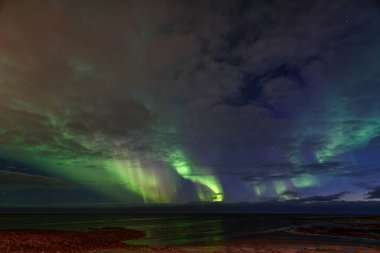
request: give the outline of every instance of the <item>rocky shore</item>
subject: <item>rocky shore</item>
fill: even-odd
[[[84,231],[67,231],[45,230],[0,230],[0,252],[3,253],[58,253],[77,253],[88,252],[96,250],[115,249],[121,249],[127,246],[122,242],[126,240],[137,239],[146,235],[142,232],[134,230],[121,228],[103,228],[103,229]]]
[[[194,245],[174,247],[159,247],[137,246],[129,245],[123,241],[138,239],[145,236],[144,232],[129,229],[119,228],[104,228],[95,230],[81,231],[36,230],[0,230],[0,253],[82,253],[86,252],[97,253],[187,253],[195,252],[210,253],[304,253],[322,252],[337,253],[380,253],[380,247],[357,245],[325,243],[322,241],[315,242],[298,240],[258,239],[253,238],[249,239],[231,240],[215,242],[211,245]],[[320,227],[300,227],[293,229],[293,232],[308,234],[333,235],[336,236],[368,236],[365,238],[373,238],[367,234],[359,234],[351,231],[335,230],[330,231],[326,228]]]

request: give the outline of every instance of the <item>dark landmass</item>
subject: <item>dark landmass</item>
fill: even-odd
[[[254,203],[243,202],[237,203],[202,203],[172,204],[161,204],[126,206],[121,205],[93,206],[4,206],[0,206],[0,214],[122,214],[126,213],[133,214],[226,214],[290,214],[331,215],[378,215],[380,212],[380,201],[338,201],[309,203],[299,202],[293,200],[285,201],[271,201],[273,200]]]
[[[105,228],[101,229],[84,231],[69,231],[47,230],[34,230],[30,229],[16,230],[0,230],[0,253],[34,253],[49,252],[72,253],[76,253],[87,252],[96,250],[115,249],[121,249],[126,247],[123,241],[144,237],[145,233],[135,230],[120,228]]]

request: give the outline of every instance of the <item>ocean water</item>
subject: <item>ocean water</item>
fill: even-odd
[[[71,214],[69,215],[0,215],[0,229],[46,229],[69,230],[84,230],[108,227],[121,227],[139,230],[146,232],[146,237],[135,241],[128,241],[128,243],[134,244],[158,246],[175,246],[206,243],[228,239],[265,237],[280,233],[292,227],[302,226],[323,225],[332,225],[331,220],[324,217],[310,217],[294,215],[187,215],[128,215],[122,214],[118,215],[114,214],[96,215]],[[372,243],[377,244],[376,242],[366,241],[364,243]]]

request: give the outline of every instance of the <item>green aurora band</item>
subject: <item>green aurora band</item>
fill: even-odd
[[[352,115],[349,110],[350,106],[349,101],[341,100],[339,104],[334,100],[325,99],[324,106],[327,108],[334,108],[334,110],[326,110],[327,115],[321,115],[321,118],[311,121],[307,121],[303,131],[299,132],[294,136],[295,142],[292,150],[288,155],[289,161],[297,171],[301,172],[298,176],[282,182],[273,182],[272,184],[276,194],[280,196],[287,189],[315,187],[321,186],[324,182],[319,179],[317,175],[313,175],[309,173],[302,167],[308,161],[302,156],[303,147],[303,143],[309,140],[309,136],[319,136],[322,141],[320,145],[316,146],[313,151],[315,160],[320,164],[337,161],[343,159],[349,159],[345,155],[354,150],[365,147],[372,139],[380,134],[380,119],[374,115],[370,116]],[[263,195],[263,192],[256,186],[254,189],[257,196]],[[336,115],[332,120],[330,114]]]
[[[180,176],[197,184],[197,190],[198,196],[201,201],[210,201],[219,202],[223,200],[223,190],[220,184],[217,179],[213,176],[209,174],[209,172],[204,169],[200,169],[194,174],[193,168],[183,152],[179,149],[175,149],[170,153],[166,159],[167,162],[170,163]]]
[[[21,101],[13,101],[11,108],[17,112],[31,114],[39,117],[44,125],[48,125],[54,134],[54,141],[43,143],[38,143],[34,140],[41,134],[21,129],[27,133],[23,136],[17,136],[12,140],[12,144],[2,151],[4,157],[15,159],[40,168],[53,175],[59,175],[90,188],[113,197],[118,200],[125,201],[126,191],[140,196],[145,203],[171,203],[176,195],[177,183],[173,174],[164,169],[155,168],[154,163],[145,165],[137,155],[127,150],[116,150],[120,153],[124,153],[124,157],[115,158],[103,152],[105,148],[84,136],[76,133],[67,128],[65,120],[53,114]],[[163,161],[181,177],[195,183],[199,200],[204,201],[223,201],[223,191],[219,181],[206,170],[198,168],[195,170],[182,150],[165,144],[171,147]],[[1,129],[0,134],[3,139],[10,130]],[[73,150],[73,145],[78,150]],[[160,164],[159,159],[155,162]]]
[[[196,166],[191,162],[183,150],[178,144],[174,144],[169,140],[175,139],[177,132],[175,128],[156,127],[154,128],[156,140],[155,150],[160,159],[174,169],[181,177],[194,183],[196,187],[198,198],[202,201],[208,201],[219,202],[223,201],[223,189],[218,179],[213,175],[210,172],[207,168]]]
[[[370,120],[366,122],[366,124],[357,125],[347,130],[347,125],[351,125],[352,120],[348,119],[343,119],[337,121],[331,128],[328,135],[327,140],[323,147],[316,151],[315,155],[318,162],[322,163],[330,159],[343,154],[353,149],[363,147],[375,136],[379,133],[380,127],[380,120]]]

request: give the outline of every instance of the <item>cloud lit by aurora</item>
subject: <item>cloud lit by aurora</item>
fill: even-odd
[[[78,202],[86,201],[83,192],[88,191],[117,203],[184,203],[196,201],[213,202],[228,202],[301,199],[316,196],[335,196],[347,200],[363,200],[379,185],[380,119],[379,85],[380,47],[379,8],[374,1],[336,1],[327,8],[322,2],[313,1],[294,4],[271,1],[220,1],[218,5],[180,1],[121,2],[115,1],[110,4],[62,1],[38,1],[5,1],[0,6],[0,171],[20,177],[16,187],[0,180],[0,187],[7,197],[3,203],[22,203],[24,198],[44,196],[54,187],[48,182],[44,193],[28,191],[22,187],[31,188],[31,183],[18,184],[34,175],[46,177],[76,184],[76,189],[62,189],[78,193]]]

